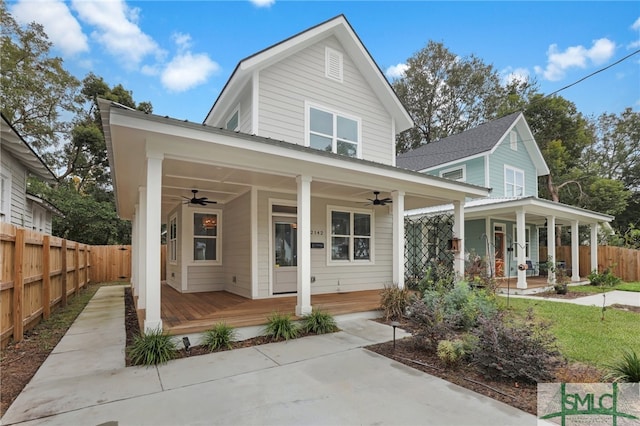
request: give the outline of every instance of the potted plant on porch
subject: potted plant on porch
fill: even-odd
[[[568,285],[569,279],[564,268],[554,268],[556,273],[555,275],[556,279],[556,283],[554,284],[554,288],[557,294],[566,294],[568,290]]]

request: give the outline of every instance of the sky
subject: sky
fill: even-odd
[[[542,94],[552,93],[631,55],[626,59],[558,93],[576,104],[578,111],[589,117],[609,113],[619,114],[628,106],[640,112],[640,1],[570,1],[566,2],[480,1],[294,1],[272,0],[198,1],[52,0],[7,0],[9,11],[19,23],[37,22],[42,24],[53,45],[51,53],[64,59],[64,67],[81,80],[90,72],[103,78],[111,86],[119,84],[131,91],[136,102],[150,101],[155,114],[201,123],[240,60],[335,16],[343,13],[389,81],[401,75],[407,60],[431,40],[442,43],[453,53],[462,57],[474,55],[497,70],[503,79],[526,78],[535,79]]]

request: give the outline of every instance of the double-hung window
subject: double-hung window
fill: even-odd
[[[308,125],[307,142],[307,146],[320,150],[331,152],[351,157],[360,157],[360,119],[333,112],[326,109],[309,106],[307,106],[307,121]]]
[[[175,215],[170,218],[169,225],[169,240],[168,242],[169,260],[170,263],[177,263],[177,216]]]
[[[524,196],[524,171],[514,168],[505,165],[505,197],[517,197]]]
[[[372,216],[371,212],[352,211],[335,209],[330,211],[330,227],[331,231],[330,240],[330,260],[340,262],[372,261]]]
[[[517,239],[517,228],[514,224],[513,229],[514,242],[513,259],[517,261],[518,257],[518,250],[523,249],[525,250],[525,257],[528,261],[530,258],[530,227],[525,227],[525,243],[520,243]]]
[[[193,212],[193,261],[198,263],[203,262],[216,263],[220,263],[220,237],[218,231],[220,224],[220,216],[219,212]]]

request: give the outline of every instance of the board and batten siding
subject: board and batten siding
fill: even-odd
[[[223,236],[222,242],[223,260],[224,290],[244,297],[251,298],[252,285],[251,262],[251,193],[247,192],[224,206],[224,219],[222,232]]]
[[[524,146],[522,138],[518,131],[518,137],[517,150],[510,149],[510,137],[508,133],[499,144],[491,156],[489,164],[490,172],[490,186],[493,190],[491,196],[494,197],[505,197],[505,166],[509,166],[524,171],[525,185],[524,192],[524,196],[537,196],[537,172],[535,167],[528,152]]]
[[[335,37],[330,37],[264,69],[259,71],[259,135],[302,145],[305,143],[305,102],[340,113],[359,118],[361,122],[362,159],[393,165],[395,140],[392,131],[391,117],[373,91]],[[343,81],[339,82],[325,77],[325,50],[326,46],[343,53]]]

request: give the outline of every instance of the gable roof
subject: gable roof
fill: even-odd
[[[540,176],[549,174],[549,170],[522,113],[517,112],[482,124],[476,127],[429,144],[423,145],[413,150],[398,155],[396,161],[398,167],[414,170],[425,170],[464,159],[492,152],[512,128],[519,126],[519,130],[527,134],[523,137],[525,147],[537,169]]]
[[[414,125],[413,121],[386,78],[343,14],[341,14],[241,60],[236,67],[204,120],[203,124],[215,124],[210,122],[213,115],[225,114],[225,108],[232,108],[228,104],[236,93],[252,78],[253,72],[262,69],[287,57],[330,36],[335,36],[339,41],[371,87],[395,121],[396,132],[400,132],[410,128]]]
[[[23,165],[30,172],[35,175],[46,181],[52,182],[57,180],[54,174],[28,143],[22,137],[10,123],[4,114],[0,114],[2,119],[0,129],[1,148],[5,149]]]

